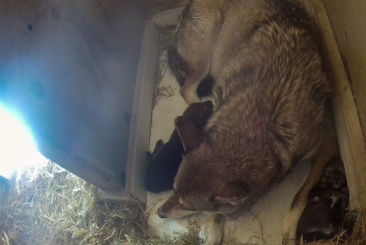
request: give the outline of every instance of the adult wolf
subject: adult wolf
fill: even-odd
[[[305,157],[312,158],[312,165],[285,218],[283,235],[286,242],[295,243],[297,223],[306,204],[308,193],[320,179],[325,165],[338,154],[336,142],[328,137],[322,127],[325,103],[330,95],[329,83],[323,70],[315,36],[315,28],[305,12],[298,6],[290,1],[282,0],[193,0],[183,13],[178,27],[171,40],[168,52],[170,68],[182,85],[181,94],[188,104],[199,101],[196,90],[201,80],[210,73],[214,81],[214,92],[217,102],[215,110],[203,133],[187,120],[181,117],[176,118],[176,127],[186,152],[175,179],[174,193],[158,211],[159,216],[171,218],[179,217],[199,211],[213,214],[211,221],[201,228],[201,241],[206,244],[216,244],[220,242],[223,219],[220,215],[235,212],[242,204],[246,205],[267,191],[271,185],[281,180],[298,160]]]

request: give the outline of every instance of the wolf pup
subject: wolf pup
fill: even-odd
[[[343,229],[343,223],[346,215],[349,202],[348,191],[344,166],[341,160],[337,158],[330,162],[325,169],[320,183],[309,193],[308,202],[298,224],[297,234],[298,240],[302,236],[305,241],[311,241],[325,239],[330,239],[332,238]]]
[[[188,104],[200,101],[196,91],[198,85],[203,78],[210,74],[214,82],[213,90],[217,104],[214,113],[202,132],[185,117],[178,117],[175,123],[186,153],[178,170],[174,183],[174,194],[158,209],[158,215],[163,218],[177,218],[197,212],[202,212],[213,215],[201,228],[200,237],[202,244],[218,244],[222,236],[221,232],[224,219],[219,215],[233,213],[242,205],[247,205],[267,191],[273,184],[281,180],[300,158],[311,158],[312,165],[301,187],[297,193],[285,218],[283,236],[285,243],[296,244],[296,230],[299,219],[306,205],[309,192],[320,181],[325,165],[338,154],[336,139],[330,139],[323,126],[324,106],[330,94],[330,86],[323,68],[315,37],[316,29],[302,8],[289,1],[283,0],[193,0],[183,12],[170,43],[171,68],[179,81],[179,76],[185,81],[180,91],[182,96]],[[182,63],[186,71],[181,72],[179,68]]]
[[[165,145],[162,140],[157,141],[155,148],[152,154],[148,152],[148,162],[145,177],[145,188],[149,191],[155,193],[173,189],[173,182],[184,153],[183,145],[177,132],[177,130],[174,130],[168,142]],[[201,129],[206,125],[207,121],[211,115],[214,107],[212,101],[208,101],[201,103],[193,103],[187,108],[183,114],[183,117],[187,118],[191,122],[198,128]]]
[[[339,158],[335,158],[327,165],[324,171],[320,182],[319,185],[324,188],[332,188],[339,189],[343,187],[347,187],[347,183],[345,169],[343,163]]]

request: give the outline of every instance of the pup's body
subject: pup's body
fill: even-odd
[[[175,36],[177,61],[185,63],[187,68],[185,82],[180,92],[188,104],[199,100],[196,93],[197,84],[210,72],[215,82],[214,89],[218,106],[208,123],[203,134],[193,125],[183,118],[177,118],[176,126],[186,152],[174,182],[175,193],[159,210],[159,216],[171,218],[179,217],[194,211],[201,211],[213,214],[226,214],[235,211],[241,203],[248,203],[268,190],[272,184],[280,181],[296,162],[303,157],[313,157],[313,164],[307,177],[294,200],[289,213],[285,218],[284,239],[296,239],[296,231],[297,223],[306,204],[308,193],[320,179],[324,167],[337,153],[336,142],[327,139],[321,128],[324,112],[324,105],[329,95],[329,84],[322,67],[322,63],[314,36],[312,25],[305,13],[297,6],[287,1],[253,0],[194,0],[184,12]],[[211,245],[219,242],[206,237]],[[174,74],[185,74],[175,70]],[[217,236],[214,234],[207,234],[204,236]]]
[[[177,132],[177,130],[174,130],[168,142],[165,145],[162,140],[158,141],[152,154],[149,152],[147,158],[148,162],[145,177],[145,189],[151,192],[156,193],[173,189],[173,182],[184,153],[183,145]],[[187,108],[183,114],[183,116],[189,120],[200,129],[204,127],[212,113],[213,105],[211,101],[207,101],[202,103],[193,103]]]
[[[317,187],[311,191],[309,195],[308,203],[299,221],[297,232],[298,239],[303,236],[304,241],[315,241],[323,239],[331,239],[342,230],[343,224],[343,220],[346,214],[348,205],[348,197],[347,192],[342,192],[341,190],[332,188],[326,189],[321,187]]]
[[[348,192],[344,167],[342,161],[335,159],[329,163],[325,169],[320,183],[309,193],[307,205],[299,221],[297,232],[298,239],[302,236],[305,241],[311,241],[325,239],[331,239],[342,230],[344,218],[345,218],[348,206]]]

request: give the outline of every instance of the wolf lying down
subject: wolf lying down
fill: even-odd
[[[170,68],[182,85],[180,93],[188,104],[200,101],[196,91],[201,80],[210,74],[214,81],[213,91],[216,101],[215,111],[202,132],[185,117],[178,117],[175,122],[177,131],[183,143],[185,154],[174,181],[174,193],[158,210],[158,215],[162,218],[177,218],[200,212],[208,214],[208,222],[201,227],[200,238],[203,244],[217,244],[221,241],[224,215],[233,213],[262,195],[285,176],[299,159],[306,158],[311,159],[312,164],[285,217],[283,232],[284,243],[296,244],[296,230],[299,219],[306,205],[309,192],[319,182],[325,165],[338,154],[336,141],[325,132],[324,107],[330,93],[330,87],[322,66],[322,62],[315,38],[315,28],[304,11],[296,5],[286,0],[194,0],[184,9],[176,30],[172,36],[168,50]]]

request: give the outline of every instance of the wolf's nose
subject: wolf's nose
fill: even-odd
[[[158,216],[163,219],[166,218],[166,217],[162,211],[161,212],[161,208],[160,207],[157,211]]]

